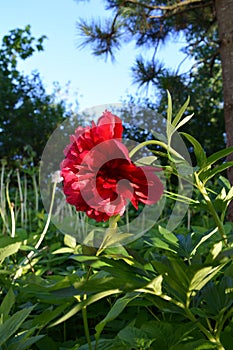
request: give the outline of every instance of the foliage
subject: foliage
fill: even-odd
[[[32,36],[30,26],[27,26],[23,29],[16,29],[12,30],[2,38],[2,46],[0,50],[0,83],[1,87],[0,100],[0,121],[1,125],[0,132],[0,146],[1,144],[0,158],[6,158],[13,162],[17,160],[21,162],[31,162],[33,157],[33,162],[37,165],[47,140],[53,131],[64,118],[68,115],[63,102],[56,102],[56,95],[47,95],[39,74],[35,72],[30,76],[23,75],[17,68],[17,64],[19,59],[25,60],[37,51],[42,51],[45,36],[36,39]]]
[[[233,326],[232,322],[233,302],[232,236],[233,225],[225,219],[226,210],[233,195],[233,189],[226,178],[220,174],[230,163],[216,164],[233,149],[224,149],[207,156],[199,142],[189,134],[183,132],[182,136],[193,146],[197,164],[193,169],[193,179],[188,171],[184,176],[187,181],[192,181],[195,189],[193,198],[179,198],[176,191],[166,193],[168,203],[159,222],[141,238],[129,245],[124,246],[120,244],[114,247],[105,243],[99,250],[82,246],[71,236],[60,234],[50,222],[50,211],[47,215],[34,198],[38,198],[37,171],[34,167],[29,174],[23,167],[10,177],[6,163],[2,163],[1,184],[1,227],[3,232],[0,242],[0,279],[1,283],[0,330],[0,349],[60,349],[134,350],[159,349],[231,349]],[[161,144],[168,163],[164,168],[177,177],[177,163],[183,160],[172,147],[172,137],[182,124],[189,119],[184,116],[185,105],[173,118],[171,100],[169,96],[167,115],[167,143]],[[181,199],[188,202],[190,216],[185,217],[178,227],[172,232],[166,228],[166,224],[170,203]],[[51,209],[53,205],[56,183],[52,183]],[[139,147],[145,147],[150,143],[160,142],[156,139],[142,143]],[[131,155],[140,149],[131,150]]]
[[[134,102],[137,106],[139,102],[143,107],[150,107],[164,115],[166,104],[166,90],[170,91],[173,97],[174,106],[178,109],[188,96],[191,96],[190,113],[195,112],[195,117],[188,125],[188,131],[185,125],[183,131],[190,132],[203,146],[208,155],[219,149],[225,147],[226,140],[224,126],[224,120],[221,67],[216,13],[214,9],[214,1],[178,1],[174,0],[169,2],[160,0],[152,1],[125,1],[105,0],[108,17],[106,26],[104,17],[101,22],[97,19],[89,22],[82,19],[77,22],[78,31],[82,47],[90,46],[94,55],[100,56],[104,55],[114,57],[123,44],[131,40],[135,42],[137,48],[141,48],[142,54],[136,56],[134,65],[132,67],[132,81],[141,88],[139,100],[131,97],[128,102]],[[187,58],[192,58],[195,63],[188,72],[181,73],[182,61],[176,70],[167,68],[165,63],[159,61],[158,47],[167,43],[171,39],[180,39],[186,43],[182,49]],[[142,88],[151,93],[146,99],[142,98]]]

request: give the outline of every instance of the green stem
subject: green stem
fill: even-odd
[[[46,223],[38,241],[35,246],[35,250],[38,250],[48,230],[51,219],[54,202],[57,182],[54,182],[53,185],[51,199],[49,211]],[[29,262],[35,254],[35,251],[31,251],[23,261],[21,262],[20,267],[16,273],[14,277],[14,280],[21,276],[21,267]]]
[[[37,184],[36,175],[34,172],[32,175],[33,185],[35,197],[35,211],[38,211],[39,205],[38,187]]]
[[[82,309],[82,314],[84,329],[85,334],[88,344],[88,346],[89,350],[92,350],[92,346],[90,336],[88,324],[87,310],[85,305]],[[83,300],[86,300],[87,296],[85,293],[84,296]]]
[[[21,225],[23,228],[24,222],[24,203],[22,187],[21,182],[19,170],[17,167],[16,172],[18,185],[19,191],[20,206],[21,212]]]
[[[10,179],[11,171],[8,175],[6,187],[6,197],[10,212],[11,220],[11,237],[14,238],[15,236],[15,231],[16,225],[15,221],[14,208],[14,203],[13,203],[10,201],[9,188]]]
[[[117,222],[119,221],[120,217],[120,215],[115,215],[117,216],[110,217],[109,220],[109,227],[106,231],[105,235],[101,244],[96,254],[96,256],[98,256],[107,248],[108,244],[111,239],[111,238],[116,231],[117,227]]]
[[[191,321],[195,323],[200,330],[206,337],[209,341],[215,344],[216,344],[218,350],[224,350],[224,348],[208,329],[205,328],[196,318],[188,308],[185,309],[185,310],[188,317]]]
[[[233,306],[225,315],[224,317],[223,315],[221,322],[220,322],[216,332],[216,338],[219,339],[220,339],[220,335],[225,323],[227,320],[228,319],[232,316],[233,310]]]
[[[183,160],[185,159],[178,153],[168,145],[167,145],[163,142],[156,140],[150,140],[141,143],[134,148],[133,148],[129,154],[129,156],[131,159],[133,155],[142,148],[149,145],[157,145],[162,147],[172,154],[180,159],[184,159]]]
[[[206,203],[210,213],[211,213],[219,232],[226,247],[228,247],[228,243],[227,238],[222,221],[220,219],[216,211],[210,198],[209,197],[205,187],[198,177],[197,173],[194,173],[196,180],[197,186],[201,193]]]

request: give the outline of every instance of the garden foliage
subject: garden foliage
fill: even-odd
[[[195,163],[192,168],[193,175],[184,173],[185,179],[194,185],[193,198],[187,198],[178,194],[174,185],[177,175],[177,165],[183,158],[172,149],[171,140],[175,131],[179,133],[179,128],[192,117],[184,115],[188,102],[181,108],[177,115],[173,118],[171,98],[168,94],[167,123],[167,143],[164,142],[159,150],[153,149],[154,155],[165,158],[164,172],[170,185],[165,192],[166,205],[158,222],[142,237],[126,246],[119,244],[112,247],[108,240],[99,249],[80,245],[72,236],[63,235],[50,221],[56,186],[56,182],[51,184],[51,209],[47,214],[40,203],[38,187],[38,169],[25,166],[12,173],[3,159],[1,174],[0,222],[2,231],[0,241],[0,275],[1,295],[0,318],[0,349],[16,350],[27,349],[47,350],[86,349],[109,350],[130,350],[163,349],[175,350],[206,349],[231,349],[233,341],[233,288],[232,241],[233,225],[225,219],[226,209],[233,197],[233,190],[225,176],[225,170],[233,164],[225,162],[225,157],[232,152],[233,148],[223,149],[207,157],[200,143],[189,133],[181,133],[193,149],[195,156]],[[189,206],[188,212],[180,224],[171,232],[165,227],[174,201],[185,201]],[[151,158],[147,157],[142,161],[151,163]],[[147,147],[150,141],[140,145]],[[151,142],[158,142],[155,137]]]

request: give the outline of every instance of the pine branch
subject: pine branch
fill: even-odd
[[[134,0],[126,0],[124,4],[130,3],[136,5],[146,8],[150,10],[170,11],[175,11],[173,10],[181,9],[187,6],[199,3],[202,3],[202,6],[206,6],[206,1],[202,0],[187,0],[171,5],[151,5],[144,3],[140,1]],[[214,1],[210,1],[209,4],[213,2]]]

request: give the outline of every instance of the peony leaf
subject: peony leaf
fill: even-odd
[[[5,321],[5,323],[0,326],[0,346],[1,346],[13,335],[14,335],[21,325],[31,312],[32,311],[34,307],[30,307],[25,309],[24,309],[17,312],[15,314]]]
[[[211,266],[205,267],[196,272],[193,277],[190,283],[189,290],[190,291],[197,290],[201,290],[212,278],[213,277],[222,269],[224,265],[218,265],[220,266],[213,267]]]
[[[179,122],[181,118],[186,110],[188,106],[190,101],[190,97],[188,97],[186,101],[182,107],[181,107],[173,121],[172,120],[172,124],[175,128],[176,126]]]
[[[186,133],[183,132],[179,133],[185,137],[193,146],[194,148],[194,152],[196,159],[198,167],[201,168],[206,165],[206,155],[200,143],[192,136]]]
[[[135,165],[139,166],[143,166],[150,165],[156,160],[157,160],[157,157],[155,156],[146,156],[148,157],[143,157],[139,159],[135,162]]]
[[[228,148],[227,148],[219,151],[213,154],[207,158],[206,166],[209,166],[215,163],[219,160],[226,157],[227,156],[232,153],[233,153],[233,146]]]
[[[122,312],[128,304],[138,296],[138,293],[127,293],[125,296],[117,300],[108,313],[103,320],[99,323],[97,325],[95,328],[96,330],[96,338],[99,339],[101,333],[107,323],[113,320],[122,313]]]
[[[113,295],[120,293],[120,290],[118,289],[111,289],[113,290],[109,290],[102,292],[98,293],[89,297],[85,301],[81,302],[80,302],[76,305],[63,316],[49,326],[49,327],[53,327],[59,324],[64,322],[68,319],[73,316],[77,313],[82,310],[82,308],[92,304],[93,303],[104,298],[108,296]],[[79,301],[80,299],[80,295],[76,295],[78,296],[73,296]]]
[[[208,170],[200,173],[200,179],[205,183],[217,174],[224,171],[225,170],[232,166],[233,166],[233,162],[232,161],[230,162],[224,163],[219,166],[214,167],[216,168],[210,169]]]
[[[2,262],[6,259],[5,258],[14,254],[19,250],[21,243],[22,242],[18,242],[11,244],[7,246],[0,248],[0,262]]]

